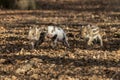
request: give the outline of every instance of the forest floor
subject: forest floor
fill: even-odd
[[[0,80],[98,80],[120,80],[120,12],[110,11],[102,11],[84,10],[78,11],[80,10],[66,10],[68,9],[62,10],[57,9],[53,10],[52,9],[48,10],[0,10]],[[71,47],[69,49],[65,47],[61,44],[55,49],[51,48],[49,43],[45,42],[43,44],[39,45],[38,49],[31,50],[30,47],[31,46],[29,40],[28,41],[27,36],[29,29],[29,27],[35,25],[39,25],[39,27],[46,27],[50,24],[49,23],[59,24],[65,31],[67,34],[69,33],[74,36],[68,36],[68,41]],[[96,44],[88,48],[85,47],[85,44],[83,40],[77,37],[79,34],[81,25],[87,24],[88,23],[92,23],[98,25],[103,33],[104,33],[103,38],[103,42],[104,46],[102,47]]]

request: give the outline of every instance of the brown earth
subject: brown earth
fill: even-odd
[[[60,9],[53,9],[45,10],[47,9],[35,10],[1,10],[0,13],[0,80],[97,80],[95,79],[102,80],[120,80],[120,12],[109,10],[111,11],[106,11],[98,10],[94,9],[95,7],[89,10],[86,8],[83,10],[76,9],[74,5],[71,11],[71,7],[68,11],[66,8]],[[30,43],[27,37],[29,27],[33,25],[38,25],[41,27],[46,27],[50,24],[48,23],[54,23],[52,24],[60,25],[66,32],[68,36],[68,41],[71,47],[70,49],[65,48],[64,46],[60,44],[56,49],[52,49],[49,43],[45,42],[39,46],[39,48],[35,50],[31,50],[30,47]],[[95,45],[88,48],[86,48],[84,41],[78,37],[81,25],[84,25],[89,23],[92,23],[98,25],[103,33],[103,39],[104,47],[99,47],[99,45]]]

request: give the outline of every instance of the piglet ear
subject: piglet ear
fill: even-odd
[[[37,29],[39,28],[35,27],[35,31],[39,30]]]
[[[42,28],[37,27],[36,26],[36,31],[39,31],[40,33],[41,29]]]
[[[86,27],[82,25],[82,28]]]
[[[31,27],[28,28],[31,29]]]
[[[43,31],[47,31],[47,28],[43,27],[42,29]]]

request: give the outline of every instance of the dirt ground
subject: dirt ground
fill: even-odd
[[[96,6],[90,6],[86,8],[83,6],[76,6],[69,3],[69,4],[73,6],[67,6],[69,7],[62,6],[62,9],[55,9],[48,9],[48,10],[44,8],[39,10],[0,10],[0,80],[98,80],[120,80],[120,12],[118,11],[108,10],[101,10],[104,9],[100,7],[95,5]],[[65,47],[61,44],[55,49],[51,48],[49,43],[45,42],[43,44],[39,45],[39,49],[31,50],[30,47],[30,43],[27,37],[29,27],[33,25],[39,25],[39,27],[46,27],[51,23],[61,26],[64,29],[68,36],[68,41],[71,47],[69,49]],[[98,25],[103,33],[103,42],[104,46],[102,48],[97,45],[92,46],[88,48],[85,47],[85,44],[83,39],[79,38],[79,33],[81,25],[83,25],[87,24],[90,23]],[[97,4],[97,0],[96,3],[94,4]]]

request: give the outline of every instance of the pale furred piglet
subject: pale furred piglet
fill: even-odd
[[[47,37],[51,39],[52,39],[54,45],[53,46],[54,48],[57,44],[57,41],[60,41],[61,42],[68,47],[69,47],[69,44],[68,43],[66,34],[62,28],[55,26],[48,26]]]

